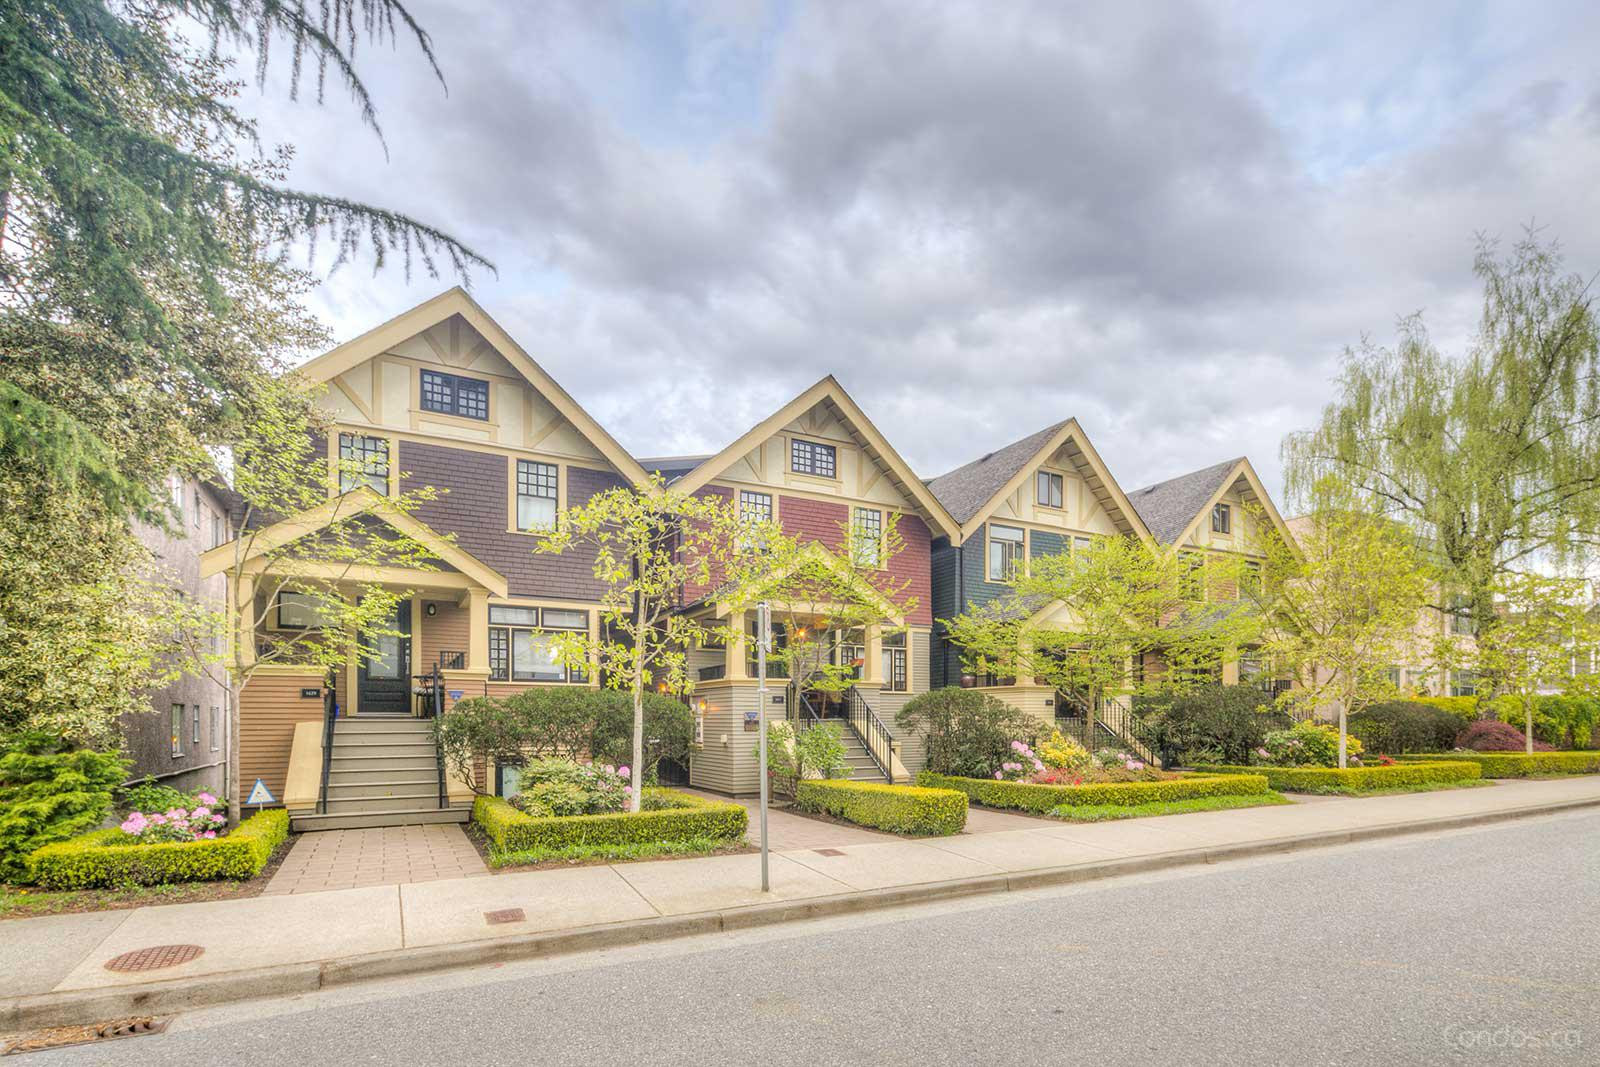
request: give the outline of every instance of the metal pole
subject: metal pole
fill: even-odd
[[[770,637],[770,616],[768,603],[764,601],[758,605],[757,657],[758,661],[758,711],[760,786],[759,817],[761,872],[761,891],[770,892],[769,873],[768,823],[769,788],[767,712],[767,654]]]

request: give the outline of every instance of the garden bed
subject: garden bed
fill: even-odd
[[[669,789],[651,788],[644,791],[644,811],[562,816],[532,816],[498,797],[480,796],[474,802],[472,820],[489,841],[492,866],[535,864],[569,859],[637,859],[655,855],[701,853],[741,842],[747,827],[747,812],[742,806]]]
[[[957,790],[965,793],[972,803],[1045,815],[1062,806],[1106,806],[1125,807],[1221,796],[1257,796],[1269,793],[1268,779],[1251,768],[1238,768],[1218,773],[1200,773],[1159,781],[1114,782],[1077,785],[1056,785],[944,776],[925,771],[917,776],[918,786]]]
[[[1443,761],[1468,761],[1478,764],[1482,778],[1520,778],[1546,776],[1561,776],[1600,773],[1600,751],[1569,751],[1537,752],[1530,755],[1524,752],[1474,752],[1468,751],[1433,754],[1395,756],[1396,761],[1407,764]]]
[[[257,877],[289,834],[289,813],[280,809],[259,812],[222,837],[206,840],[124,844],[128,834],[116,828],[101,830],[36,850],[29,858],[31,877],[44,889],[59,890],[162,885],[187,882],[244,881]]]
[[[958,789],[838,780],[804,780],[797,783],[794,807],[798,812],[827,814],[861,826],[914,836],[943,836],[959,833],[965,825],[969,797]]]
[[[1418,791],[1436,788],[1449,788],[1474,782],[1482,776],[1478,763],[1453,759],[1399,763],[1389,766],[1337,767],[1289,767],[1216,765],[1196,767],[1201,772],[1228,774],[1247,774],[1263,777],[1273,790],[1295,793],[1357,795],[1394,790]]]

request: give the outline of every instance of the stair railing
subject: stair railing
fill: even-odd
[[[317,813],[326,814],[331,766],[332,752],[337,714],[337,701],[334,675],[330,671],[324,680],[324,728],[322,742],[322,762],[320,787],[317,805]]]
[[[889,784],[894,783],[892,735],[870,706],[865,696],[854,685],[844,693],[844,704],[847,721],[869,755]]]
[[[788,689],[790,713],[789,717],[797,733],[821,724],[822,718],[804,691],[796,685],[790,685]]]
[[[437,664],[433,670],[431,693],[433,726],[435,741],[436,766],[438,778],[438,807],[442,810],[449,806],[448,788],[443,750],[439,735],[444,708],[443,677]]]

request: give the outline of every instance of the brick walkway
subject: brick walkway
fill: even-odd
[[[489,874],[480,854],[457,824],[429,825],[322,831],[301,834],[262,894],[269,895],[295,894],[381,885],[414,883]]]

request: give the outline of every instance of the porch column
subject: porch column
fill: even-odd
[[[1240,669],[1237,654],[1222,664],[1221,677],[1223,685],[1237,685],[1240,680]]]
[[[860,681],[880,686],[883,682],[882,661],[882,628],[880,623],[872,622],[865,627],[864,659]]]
[[[729,679],[743,680],[748,677],[746,669],[747,655],[748,612],[741,611],[730,614],[729,624],[737,635],[726,643],[725,656],[725,676]]]
[[[422,651],[421,632],[424,618],[423,601],[421,595],[413,595],[410,605],[410,626],[409,651],[410,673],[416,675],[430,672],[433,665],[421,663]]]
[[[255,620],[254,606],[256,591],[256,578],[252,575],[239,575],[237,581],[237,586],[233,603],[235,610],[230,629],[231,642],[236,652],[236,662],[245,667],[252,665],[256,658],[256,647],[254,634]]]
[[[488,591],[479,589],[469,591],[469,630],[466,668],[470,671],[487,673],[489,669],[488,636]]]

